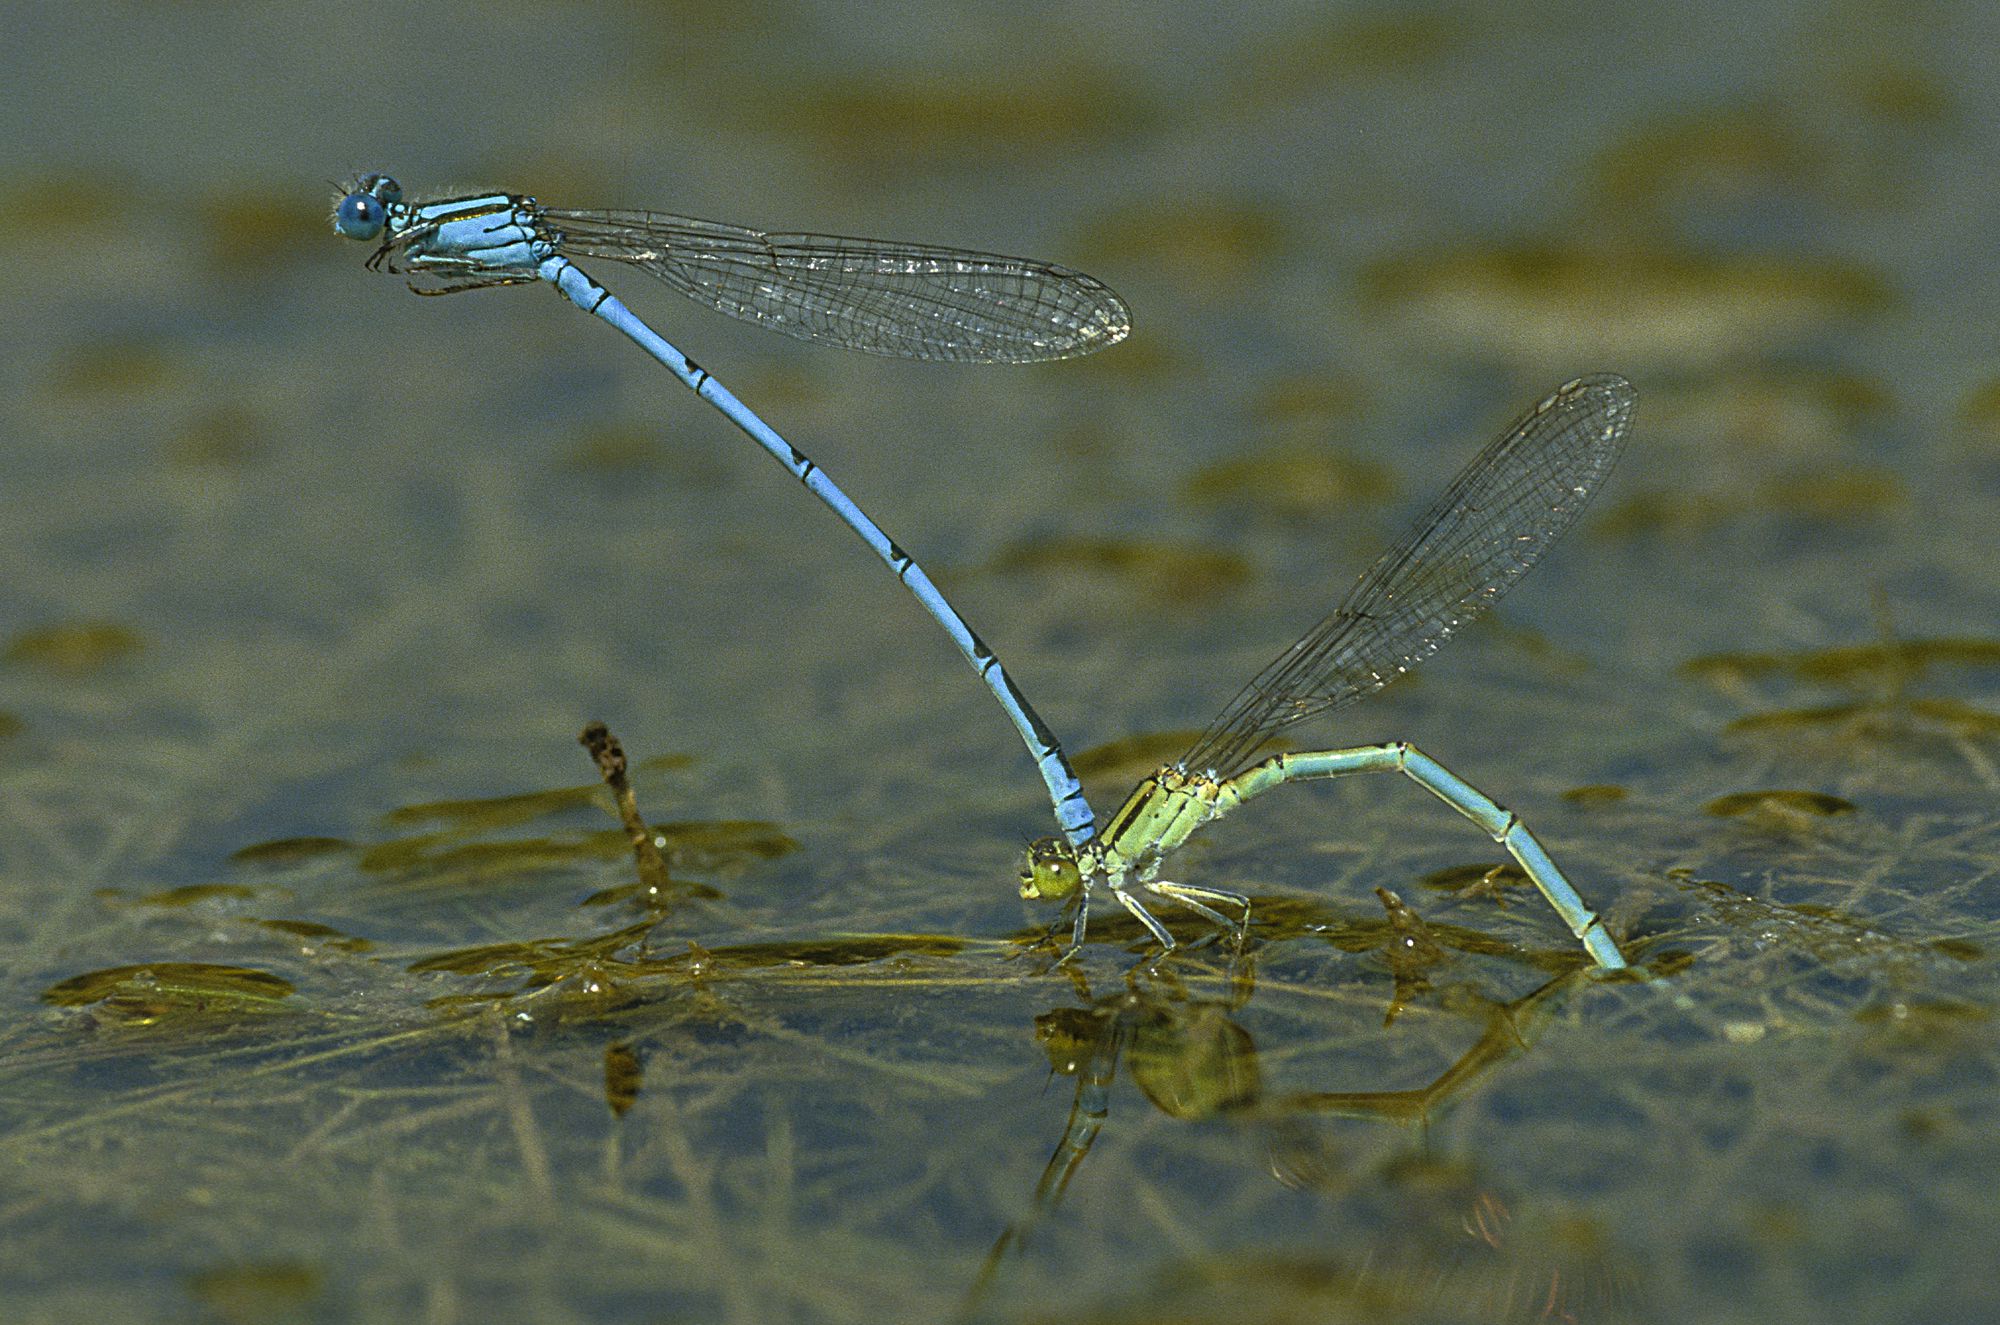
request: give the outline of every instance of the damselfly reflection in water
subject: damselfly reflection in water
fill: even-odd
[[[1507,1207],[1494,1191],[1466,1183],[1466,1166],[1438,1160],[1427,1127],[1438,1115],[1500,1064],[1531,1051],[1544,1018],[1584,971],[1571,968],[1507,1003],[1495,1001],[1466,986],[1441,1003],[1442,1008],[1479,1026],[1479,1036],[1426,1084],[1411,1088],[1320,1090],[1281,1087],[1264,1077],[1257,1042],[1238,1019],[1256,990],[1255,956],[1231,962],[1221,995],[1204,995],[1183,983],[1172,966],[1143,964],[1126,973],[1122,992],[1098,998],[1076,977],[1085,1006],[1060,1006],[1035,1018],[1035,1033],[1056,1074],[1075,1077],[1074,1095],[1062,1132],[1036,1183],[1029,1208],[996,1238],[969,1291],[960,1319],[979,1319],[1010,1258],[1028,1252],[1037,1231],[1055,1212],[1112,1119],[1113,1085],[1123,1063],[1141,1095],[1160,1113],[1183,1122],[1228,1121],[1256,1136],[1263,1169],[1285,1186],[1337,1195],[1361,1180],[1349,1147],[1325,1129],[1339,1119],[1412,1128],[1419,1140],[1409,1151],[1391,1137],[1391,1152],[1433,1167],[1422,1183],[1381,1182],[1376,1195],[1400,1207],[1416,1226],[1444,1224],[1447,1237],[1410,1240],[1401,1220],[1362,1261],[1378,1280],[1403,1277],[1421,1294],[1396,1301],[1471,1301],[1486,1310],[1467,1319],[1557,1319],[1562,1301],[1614,1296],[1621,1287],[1577,1249],[1509,1235]],[[1197,1164],[1195,1181],[1210,1189],[1222,1177]],[[1169,1181],[1170,1166],[1151,1170],[1154,1181]],[[1475,1248],[1450,1235],[1460,1230]],[[1295,1071],[1299,1060],[1279,1055]]]
[[[1505,847],[1602,969],[1627,965],[1615,942],[1520,819],[1408,742],[1283,754],[1257,761],[1258,753],[1278,732],[1312,715],[1338,710],[1403,674],[1436,650],[1451,633],[1502,596],[1576,518],[1619,456],[1635,409],[1635,392],[1624,378],[1602,373],[1572,381],[1545,399],[1478,456],[1407,533],[1368,569],[1337,607],[1243,688],[1184,756],[1141,781],[1100,837],[1065,833],[1032,844],[1022,873],[1022,896],[1075,901],[1070,954],[1083,944],[1093,886],[1104,886],[1168,950],[1176,942],[1136,892],[1185,906],[1241,934],[1249,925],[1249,900],[1240,894],[1158,878],[1164,860],[1201,827],[1256,796],[1291,782],[1376,772],[1401,772],[1451,806]]]
[[[622,262],[721,312],[801,339],[895,357],[975,363],[1024,363],[1080,356],[1114,344],[1130,333],[1130,314],[1116,294],[1092,276],[1036,260],[910,243],[810,234],[778,234],[658,212],[546,209],[531,197],[498,193],[406,203],[399,182],[372,172],[345,190],[332,213],[336,233],[361,241],[381,240],[366,266],[406,276],[415,292],[434,295],[546,281],[578,308],[612,325],[753,439],[854,531],[922,604],[989,688],[1036,761],[1066,833],[1090,840],[1090,810],[1062,749],[999,662],[906,551],[891,540],[818,466],[570,261],[571,256]]]

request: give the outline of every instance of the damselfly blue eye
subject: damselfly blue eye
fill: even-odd
[[[392,177],[377,171],[362,175],[357,185],[357,191],[371,195],[386,205],[393,206],[402,202],[403,192],[398,181]]]
[[[374,194],[367,192],[354,192],[343,198],[336,208],[333,221],[335,230],[344,237],[359,240],[371,240],[381,233],[387,218],[387,207]]]

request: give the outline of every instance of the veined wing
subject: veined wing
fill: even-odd
[[[1034,260],[916,244],[826,235],[770,233],[698,219],[651,212],[547,210],[544,214],[570,256],[604,258],[639,266],[682,293],[729,315],[799,338],[895,357],[968,362],[1030,362],[1078,356],[1115,344],[1130,332],[1130,312],[1114,292],[1090,275]]]
[[[1228,705],[1181,762],[1188,768],[1227,776],[1241,770],[1276,731],[1310,716],[1340,708],[1386,684],[1433,653],[1453,631],[1497,601],[1574,521],[1614,463],[1623,446],[1637,400],[1630,383],[1617,375],[1599,374],[1572,381],[1544,400],[1479,455],[1399,541],[1367,570],[1333,612],[1256,676]]]

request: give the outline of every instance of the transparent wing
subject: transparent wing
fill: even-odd
[[[547,210],[544,214],[570,256],[603,258],[639,266],[682,293],[729,315],[800,338],[893,357],[970,362],[1032,362],[1084,355],[1116,343],[1130,332],[1130,311],[1112,290],[1086,274],[1038,261],[924,245],[826,235],[769,233],[704,220],[650,212]]]
[[[1574,521],[1619,456],[1634,412],[1637,396],[1625,378],[1606,374],[1584,377],[1560,387],[1481,453],[1400,540],[1365,572],[1336,609],[1254,678],[1228,705],[1181,762],[1189,768],[1226,776],[1240,771],[1273,734],[1296,721],[1342,707],[1383,686],[1430,655],[1458,628],[1499,599]]]

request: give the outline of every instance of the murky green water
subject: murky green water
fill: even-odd
[[[1041,7],[56,5],[35,0],[0,41],[0,293],[0,998],[0,1294],[8,1321],[1979,1320],[1994,1314],[2000,731],[2000,396],[1990,163],[2000,149],[2000,26],[1984,6],[1521,7]],[[1145,969],[1137,926],[1106,915],[1072,970],[1029,950],[1050,916],[1015,898],[1019,846],[1049,826],[1030,761],[933,625],[796,485],[617,338],[535,289],[416,301],[324,227],[332,179],[390,168],[416,193],[497,184],[572,205],[654,205],[754,224],[888,235],[1045,255],[1101,275],[1135,307],[1133,340],[1093,360],[1025,369],[932,368],[818,350],[724,322],[631,275],[602,277],[836,475],[936,576],[1078,756],[1101,815],[1315,617],[1483,441],[1564,378],[1619,370],[1642,394],[1633,448],[1596,509],[1497,615],[1406,682],[1299,737],[1323,745],[1409,737],[1525,816],[1655,981],[1591,980],[1556,921],[1478,833],[1400,780],[1286,790],[1216,826],[1176,861],[1175,877],[1255,898],[1249,953],[1210,943]],[[642,878],[577,732],[599,718],[622,737],[669,876]]]

